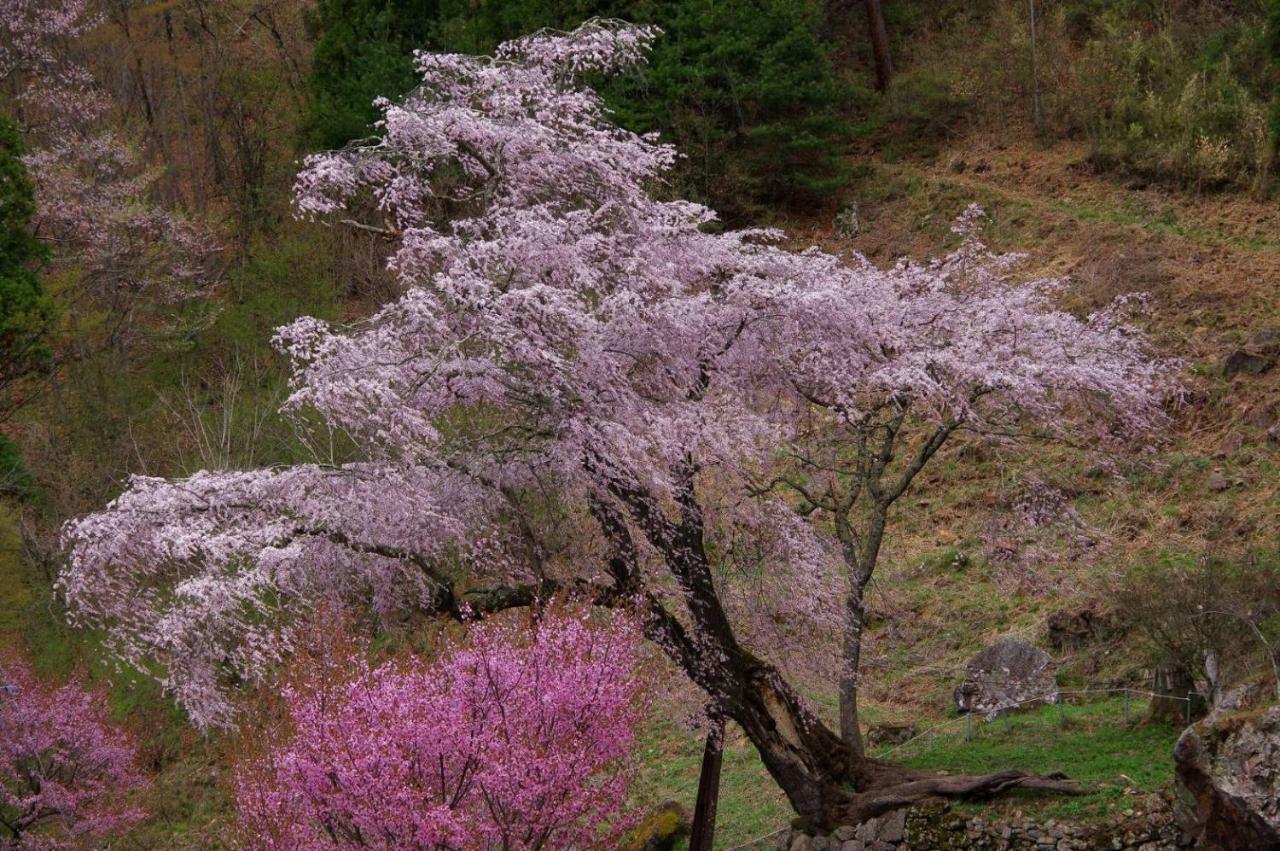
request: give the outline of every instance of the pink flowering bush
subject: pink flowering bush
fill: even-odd
[[[329,661],[326,669],[285,690],[289,735],[240,770],[236,795],[246,839],[255,848],[288,849],[356,848],[525,849],[612,847],[629,820],[623,816],[627,778],[621,769],[632,745],[638,683],[636,668],[638,632],[626,619],[615,618],[600,626],[582,612],[544,612],[531,627],[524,622],[486,622],[471,628],[468,642],[447,648],[436,661],[407,660],[372,669],[360,654]]]
[[[108,724],[105,699],[73,682],[54,689],[37,680],[26,665],[8,659],[0,662],[0,686],[10,687],[0,693],[0,849],[45,849],[78,847],[129,827],[144,817],[144,812],[129,803],[131,794],[147,784],[135,766],[135,745],[128,735]]]

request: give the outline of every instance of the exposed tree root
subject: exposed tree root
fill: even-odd
[[[852,794],[835,821],[842,824],[857,824],[930,797],[956,798],[970,800],[986,800],[1016,789],[1036,789],[1071,795],[1083,794],[1087,791],[1060,773],[1045,775],[1029,773],[1017,770],[1006,770],[983,775],[930,775],[890,763],[868,760],[862,772],[865,783],[862,791]]]

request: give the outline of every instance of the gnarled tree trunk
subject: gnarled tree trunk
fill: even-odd
[[[852,750],[811,711],[776,668],[740,646],[716,591],[705,545],[702,515],[693,490],[693,466],[687,471],[681,491],[676,494],[678,513],[673,518],[638,484],[589,463],[588,468],[617,502],[594,499],[590,509],[611,547],[607,569],[615,582],[614,600],[639,600],[647,634],[708,694],[716,713],[737,723],[756,747],[765,766],[797,812],[813,829],[830,829],[839,824],[857,822],[932,795],[973,798],[993,795],[1014,788],[1039,788],[1073,792],[1075,787],[1059,777],[1045,777],[1012,771],[980,776],[936,777],[866,757]],[[624,512],[662,557],[680,589],[692,629],[670,613],[660,601],[641,587],[638,554]]]

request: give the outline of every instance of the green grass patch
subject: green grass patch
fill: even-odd
[[[1047,817],[1094,821],[1128,809],[1132,797],[1154,791],[1171,780],[1173,772],[1172,748],[1181,730],[1165,725],[1144,723],[1148,703],[1134,699],[1130,704],[1128,725],[1124,720],[1124,702],[1118,698],[1076,706],[1050,706],[993,720],[973,718],[972,739],[964,739],[965,721],[957,718],[936,734],[930,749],[926,737],[889,756],[914,767],[958,773],[983,773],[1009,768],[1045,773],[1063,772],[1089,790],[1086,795],[1073,797],[1027,793],[1012,795],[988,804],[964,806],[992,813],[1016,808]]]
[[[1180,729],[1146,722],[1148,702],[1131,698],[1128,724],[1124,719],[1124,702],[1120,697],[1076,706],[1050,706],[993,720],[973,718],[973,738],[966,741],[964,719],[953,718],[937,731],[931,748],[924,736],[897,750],[878,754],[916,768],[958,773],[983,773],[1009,768],[1046,773],[1063,772],[1089,790],[1085,795],[1072,797],[1039,793],[1013,793],[991,802],[956,804],[960,810],[998,818],[1018,810],[1024,815],[1086,822],[1104,819],[1130,808],[1134,800],[1171,782],[1173,771],[1172,750]],[[769,833],[788,824],[795,814],[764,768],[754,748],[730,725],[724,760],[717,824],[716,847],[730,847]],[[693,810],[702,753],[702,739],[667,721],[654,721],[642,735],[637,750],[640,762],[633,788],[636,805],[649,810],[671,799]]]
[[[717,818],[715,845],[719,848],[728,848],[769,833],[789,824],[794,814],[782,793],[765,769],[754,747],[732,723],[727,728]],[[703,748],[703,737],[682,729],[670,721],[654,721],[641,735],[637,748],[639,764],[633,785],[634,802],[647,812],[667,800],[679,802],[691,813],[695,802]],[[676,848],[686,848],[686,842]]]

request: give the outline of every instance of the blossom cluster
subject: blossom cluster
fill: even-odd
[[[108,711],[103,697],[73,682],[53,689],[39,681],[24,662],[7,659],[0,661],[0,706],[0,829],[0,848],[43,849],[83,847],[85,843],[128,828],[146,815],[129,801],[129,796],[147,784],[136,767],[136,749],[130,736],[108,724]]]
[[[641,577],[626,579],[683,617],[722,607],[751,651],[805,662],[834,656],[844,590],[838,556],[820,526],[791,518],[781,496],[750,490],[762,472],[786,462],[786,448],[819,409],[850,420],[887,407],[997,435],[1025,428],[1111,440],[1162,424],[1172,365],[1151,356],[1125,301],[1083,317],[1056,306],[1064,281],[1018,281],[1015,257],[993,253],[979,239],[980,210],[968,209],[957,224],[960,247],[943,258],[879,268],[863,257],[783,250],[776,231],[720,231],[711,210],[658,192],[676,154],[670,147],[615,126],[581,72],[616,69],[638,62],[651,31],[595,20],[574,33],[542,33],[501,46],[493,58],[421,55],[422,87],[399,103],[386,102],[379,137],[369,144],[310,158],[296,183],[299,212],[328,221],[370,213],[388,237],[403,293],[366,320],[344,328],[304,317],[279,330],[276,343],[294,364],[287,416],[318,415],[357,444],[365,461],[350,468],[204,474],[188,482],[139,479],[108,509],[67,526],[71,562],[61,581],[74,619],[106,630],[118,647],[167,664],[168,683],[202,722],[227,722],[226,674],[253,677],[279,655],[268,628],[340,590],[370,585],[375,599],[421,600],[422,582],[550,580],[595,588],[608,577],[599,523],[611,505],[625,518]],[[678,521],[714,559],[716,600],[699,599],[671,530]],[[690,616],[691,651],[712,666],[722,651]],[[331,497],[328,489],[351,475],[365,481],[351,496]]]
[[[636,669],[639,635],[621,616],[601,623],[579,610],[548,610],[532,624],[489,621],[473,627],[466,643],[446,648],[435,661],[408,660],[372,669],[361,655],[341,660],[335,679],[313,676],[287,690],[288,735],[239,770],[236,797],[249,847],[269,849],[330,849],[363,847],[467,849],[542,849],[612,847],[627,825],[625,761],[633,745],[639,681]]]
[[[151,202],[150,194],[159,172],[146,166],[136,144],[116,122],[112,98],[100,87],[93,73],[74,58],[74,41],[102,23],[85,0],[0,0],[0,80],[10,81],[21,105],[20,118],[29,138],[30,153],[23,159],[34,180],[37,197],[37,233],[58,246],[54,256],[80,271],[91,304],[110,313],[119,340],[133,316],[155,305],[170,304],[206,295],[220,275],[217,259],[221,248],[213,232],[201,224]]]

